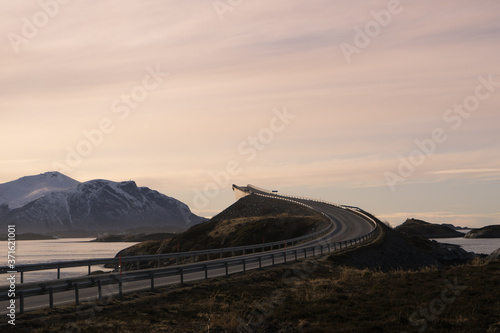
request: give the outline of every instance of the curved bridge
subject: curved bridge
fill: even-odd
[[[245,187],[234,185],[232,186],[237,198],[247,195],[254,194],[261,196],[290,201],[304,205],[327,216],[334,223],[334,229],[321,239],[322,241],[335,242],[349,241],[372,233],[377,227],[377,222],[374,217],[359,208],[351,206],[340,205],[319,200],[285,195],[279,195],[274,192],[259,188],[250,184]]]
[[[370,214],[356,207],[340,205],[306,198],[281,195],[250,185],[243,187],[232,185],[238,197],[252,194],[287,201],[305,206],[321,213],[331,222],[329,226],[312,234],[279,242],[220,249],[160,255],[85,260],[79,261],[22,265],[16,267],[19,272],[53,269],[57,269],[59,279],[59,273],[62,268],[87,266],[90,274],[92,265],[114,264],[118,267],[119,263],[164,260],[174,258],[199,258],[206,256],[207,261],[158,268],[82,277],[62,280],[42,281],[35,283],[17,284],[16,289],[16,312],[22,313],[29,310],[68,303],[110,297],[143,290],[151,290],[161,286],[176,284],[245,272],[254,269],[259,269],[341,250],[347,247],[355,246],[372,238],[378,228],[378,221]],[[0,313],[4,314],[11,299],[7,287],[0,287]],[[0,274],[7,274],[9,267],[0,267]]]

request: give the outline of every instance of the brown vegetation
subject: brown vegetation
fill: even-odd
[[[442,269],[426,268],[416,271],[394,271],[385,273],[368,270],[334,266],[328,260],[308,260],[291,265],[278,267],[260,272],[251,272],[213,281],[192,283],[182,287],[171,287],[152,292],[135,293],[127,296],[120,302],[114,299],[101,303],[87,303],[81,306],[67,306],[28,313],[17,318],[16,331],[38,333],[63,331],[88,333],[113,332],[297,332],[414,332],[426,325],[425,332],[488,332],[494,332],[494,325],[500,322],[500,261],[486,263],[477,259],[474,263]],[[445,304],[438,314],[431,311],[436,305]],[[449,302],[438,303],[444,293]],[[450,290],[450,286],[455,286],[457,292]]]
[[[329,224],[326,219],[318,213],[296,204],[280,200],[260,197],[252,195],[243,198],[207,222],[192,227],[186,231],[160,243],[154,242],[140,243],[121,251],[119,255],[126,256],[183,252],[260,244],[264,242],[272,242],[299,237],[325,227]]]

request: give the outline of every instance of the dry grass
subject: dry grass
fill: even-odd
[[[429,309],[434,300],[439,299],[448,282],[467,287],[438,315],[431,320],[427,320],[425,332],[486,332],[500,322],[500,261],[487,263],[480,260],[472,264],[440,269],[428,268],[413,272],[400,270],[387,273],[344,267],[334,267],[330,262],[321,260],[300,262],[293,265],[205,282],[193,283],[185,286],[129,295],[121,302],[110,300],[105,304],[90,303],[80,307],[69,306],[29,313],[19,317],[16,331],[37,333],[46,332],[92,332],[235,332],[362,332],[416,332],[421,326],[419,311]]]

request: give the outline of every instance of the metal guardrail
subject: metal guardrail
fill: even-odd
[[[371,214],[365,211],[358,207],[346,205],[343,205],[327,201],[312,198],[296,196],[289,195],[283,194],[276,194],[267,190],[259,188],[253,185],[249,184],[248,183],[247,188],[254,189],[263,192],[270,193],[264,196],[273,198],[277,198],[281,197],[290,198],[297,200],[302,200],[315,202],[322,203],[340,208],[354,212],[362,215],[369,220],[373,224],[375,229],[378,228],[379,221]],[[302,204],[314,210],[311,206],[298,202],[295,203]],[[257,194],[259,193],[251,192]]]
[[[123,282],[128,282],[142,280],[151,280],[151,289],[154,289],[154,280],[161,277],[179,276],[179,283],[183,284],[185,274],[205,271],[205,279],[208,279],[208,273],[210,269],[225,268],[225,275],[229,276],[229,267],[241,266],[244,273],[248,264],[258,262],[261,269],[263,260],[271,260],[274,267],[276,258],[282,257],[282,262],[286,263],[288,258],[291,254],[296,262],[299,257],[299,253],[303,253],[303,258],[307,258],[309,252],[314,256],[323,254],[326,249],[330,253],[360,244],[372,238],[378,228],[376,219],[370,214],[356,207],[338,205],[319,200],[297,197],[272,194],[253,193],[260,196],[289,201],[304,206],[313,210],[319,211],[311,206],[295,200],[304,200],[324,203],[345,209],[362,215],[374,224],[374,229],[368,233],[356,238],[339,242],[331,242],[327,239],[318,244],[298,249],[287,249],[288,245],[296,245],[301,242],[317,239],[329,232],[334,226],[333,220],[323,212],[318,212],[330,220],[329,226],[316,232],[303,236],[278,242],[246,246],[160,255],[121,257],[121,263],[161,260],[207,255],[207,260],[211,255],[218,254],[222,257],[225,252],[233,255],[241,250],[243,254],[250,250],[254,251],[262,249],[261,255],[255,256],[186,265],[160,268],[90,276],[71,279],[37,283],[33,283],[21,289],[17,296],[20,301],[20,312],[24,313],[24,298],[37,295],[49,294],[49,306],[53,307],[53,294],[62,291],[75,290],[75,302],[79,304],[79,289],[96,287],[98,291],[98,298],[102,298],[102,286],[108,284],[118,284],[119,295],[122,296],[123,290]],[[59,278],[61,269],[67,267],[77,267],[88,266],[90,272],[93,265],[113,264],[118,266],[120,258],[108,258],[106,259],[95,259],[64,262],[24,265],[16,266],[17,271],[21,273],[21,279],[24,272],[40,270],[57,269]],[[0,288],[0,302],[9,299],[7,292]],[[284,246],[283,252],[269,253],[264,249],[274,250],[275,245],[279,249]],[[8,266],[0,267],[0,274],[5,273],[9,270]],[[250,185],[248,187],[263,191]]]
[[[162,261],[173,259],[177,260],[184,258],[206,256],[207,260],[212,256],[218,256],[222,259],[225,255],[234,256],[240,252],[244,255],[248,253],[254,253],[258,250],[263,252],[290,246],[294,246],[300,243],[306,242],[323,236],[333,228],[333,221],[330,219],[330,223],[327,227],[313,233],[291,239],[280,241],[253,245],[195,251],[153,255],[108,258],[79,260],[47,263],[41,263],[20,265],[16,265],[16,270],[20,275],[20,282],[24,284],[24,273],[29,272],[47,270],[57,270],[57,279],[61,278],[61,269],[67,268],[84,267],[88,267],[88,274],[92,273],[91,266],[108,265],[114,265],[117,269],[120,264],[129,263],[136,263],[139,268],[141,262]],[[7,266],[0,266],[0,274],[7,274],[11,269]],[[281,199],[291,202],[301,205],[313,210],[315,209],[306,204],[287,199]],[[326,214],[320,212],[325,218],[329,219]],[[280,199],[276,197],[271,197],[275,199]],[[255,193],[260,196],[266,196],[259,194]]]
[[[49,299],[49,307],[54,307],[54,293],[66,291],[74,291],[75,303],[79,304],[79,290],[86,288],[97,288],[97,298],[102,299],[103,295],[102,290],[103,286],[108,285],[118,284],[118,294],[121,298],[123,294],[123,284],[130,282],[144,280],[150,280],[151,291],[155,288],[155,280],[164,277],[179,276],[178,283],[183,284],[185,275],[198,272],[204,272],[204,279],[208,279],[210,270],[224,268],[226,277],[232,274],[243,272],[245,273],[249,264],[258,263],[258,269],[265,267],[262,263],[266,260],[271,261],[271,264],[265,265],[274,267],[278,263],[287,263],[292,255],[292,261],[296,261],[300,258],[307,258],[343,250],[360,244],[372,238],[376,230],[375,229],[367,234],[350,240],[339,242],[327,242],[299,249],[284,250],[277,253],[265,253],[258,256],[243,258],[170,267],[146,270],[124,272],[121,274],[117,273],[98,276],[88,276],[79,278],[64,280],[52,281],[45,283],[33,283],[20,291],[17,296],[20,305],[19,309],[20,313],[24,313],[24,298],[29,297],[43,295],[48,295]],[[0,294],[0,301],[10,300],[6,291]],[[229,273],[229,267],[242,267],[236,272]],[[281,258],[281,262],[275,262]]]

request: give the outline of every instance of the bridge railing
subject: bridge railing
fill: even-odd
[[[250,184],[246,186],[251,190],[263,191],[269,193],[264,196],[273,198],[277,198],[281,197],[299,200],[309,201],[321,203],[352,211],[362,215],[372,223],[375,229],[378,228],[378,222],[376,218],[371,214],[365,211],[358,207],[346,205],[343,205],[323,200],[305,197],[299,196],[290,195],[282,194],[276,194],[260,188]],[[315,209],[308,205],[304,205],[312,209]],[[297,204],[303,204],[300,202],[295,201]],[[259,194],[260,193],[252,192],[255,194]]]
[[[374,229],[368,233],[359,237],[339,242],[332,242],[331,239],[326,238],[310,246],[298,248],[288,248],[288,245],[295,245],[322,237],[334,228],[334,224],[332,218],[323,212],[318,211],[331,222],[327,227],[313,233],[292,239],[248,246],[157,255],[85,260],[15,266],[17,271],[21,273],[21,280],[24,272],[42,270],[57,269],[59,280],[61,268],[87,266],[90,275],[92,266],[109,264],[117,266],[121,264],[148,261],[163,260],[190,257],[194,258],[198,256],[207,255],[208,260],[210,255],[219,254],[222,259],[224,254],[231,253],[232,257],[239,251],[245,254],[249,251],[263,250],[260,255],[223,260],[209,261],[187,265],[165,267],[108,274],[88,276],[71,279],[65,279],[64,283],[57,281],[51,281],[44,284],[39,282],[30,284],[23,288],[18,295],[20,302],[20,311],[24,312],[24,298],[30,296],[48,294],[50,299],[50,305],[53,306],[53,293],[62,291],[75,290],[75,303],[79,302],[78,294],[80,288],[86,288],[97,287],[99,296],[102,297],[102,284],[118,284],[121,297],[123,282],[150,279],[153,290],[155,278],[170,276],[178,276],[181,284],[183,283],[184,275],[189,273],[205,271],[205,279],[207,279],[209,269],[225,267],[226,276],[229,275],[229,267],[239,266],[244,273],[247,265],[258,261],[259,268],[263,268],[263,261],[270,260],[274,267],[276,258],[281,258],[282,262],[286,264],[288,256],[293,256],[293,259],[298,260],[299,253],[303,253],[303,258],[307,257],[309,252],[312,256],[321,255],[326,251],[330,253],[361,244],[372,238],[377,230],[377,221],[372,215],[358,208],[333,204],[335,206],[352,211],[363,216],[374,224]],[[276,195],[268,192],[268,194],[254,193],[260,196],[289,201],[317,211],[318,210],[307,204],[296,200],[303,200],[332,204],[324,201],[290,196]],[[8,288],[0,287],[0,300],[8,299]],[[9,266],[0,267],[0,274],[9,271]],[[284,247],[283,251],[275,252],[275,246],[278,250]]]
[[[28,272],[48,270],[57,270],[56,278],[61,279],[61,270],[65,268],[87,267],[90,275],[92,271],[92,266],[99,266],[104,265],[113,266],[117,269],[124,264],[131,263],[135,263],[138,269],[143,262],[159,262],[175,259],[176,263],[181,259],[190,258],[194,261],[196,257],[205,256],[208,261],[211,257],[218,256],[221,258],[228,256],[232,257],[240,253],[244,255],[250,253],[269,251],[271,250],[293,246],[316,239],[324,235],[332,229],[334,225],[332,220],[325,214],[320,212],[325,218],[329,219],[330,224],[326,227],[318,231],[302,236],[286,240],[253,245],[214,249],[153,255],[134,256],[106,258],[56,262],[16,265],[16,270],[20,275],[20,282],[24,284],[24,274]],[[7,274],[11,269],[7,266],[0,266],[0,274]],[[303,203],[288,199],[281,199],[295,203],[314,210],[311,206]],[[266,195],[257,194],[265,197]]]
[[[178,278],[177,283],[183,284],[187,274],[204,272],[204,279],[208,279],[210,271],[216,269],[225,269],[225,277],[237,273],[244,273],[251,269],[259,269],[280,264],[343,250],[360,244],[372,238],[375,233],[374,229],[368,234],[349,240],[338,242],[327,241],[302,248],[283,249],[283,251],[269,253],[265,252],[259,255],[250,257],[244,257],[185,265],[127,272],[88,276],[70,279],[51,281],[44,283],[33,283],[21,288],[16,297],[19,301],[18,311],[23,314],[25,310],[25,298],[35,296],[48,295],[47,304],[52,308],[54,304],[54,293],[69,291],[74,291],[75,304],[79,304],[79,290],[86,288],[95,288],[97,292],[96,298],[103,299],[103,287],[107,285],[109,290],[116,289],[108,287],[118,285],[117,291],[120,298],[126,291],[124,287],[127,283],[144,280],[150,280],[150,289],[153,290],[159,278],[174,276]],[[0,301],[10,300],[8,288],[0,288]]]

